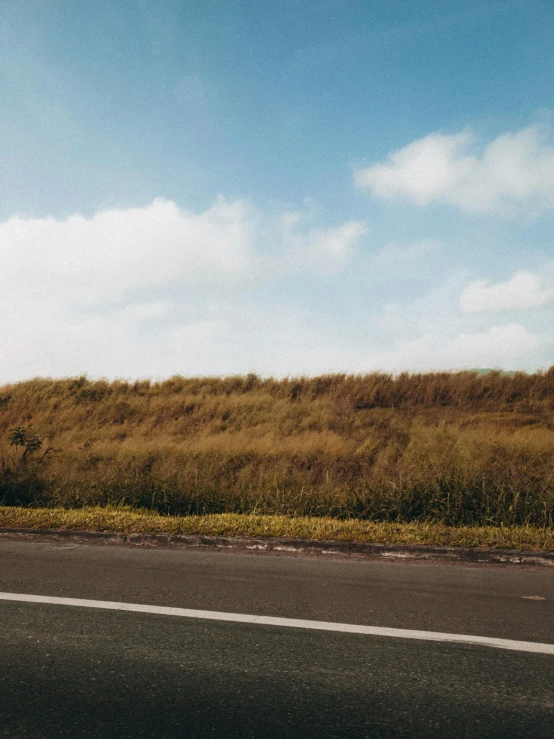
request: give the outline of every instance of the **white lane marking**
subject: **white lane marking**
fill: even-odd
[[[532,596],[522,596],[522,599],[525,599],[537,601],[545,601],[546,599],[545,597],[534,595],[530,595]]]
[[[139,604],[15,593],[0,593],[0,600],[20,602],[48,604],[143,613],[220,621],[318,630],[430,641],[463,643],[519,651],[554,655],[554,644],[541,643],[468,635],[372,626],[254,615]]]

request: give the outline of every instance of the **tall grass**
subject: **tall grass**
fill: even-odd
[[[453,525],[554,525],[554,366],[548,372],[507,376],[495,371],[483,376],[473,372],[356,376],[338,375],[280,380],[261,379],[256,376],[188,379],[177,376],[161,383],[89,381],[86,377],[61,380],[37,379],[0,388],[0,501],[6,504],[74,507],[122,503],[167,514],[238,513],[278,514],[398,521],[437,521]],[[42,460],[20,465],[8,440],[9,428],[28,427],[55,450]]]

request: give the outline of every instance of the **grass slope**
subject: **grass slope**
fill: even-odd
[[[475,372],[353,376],[339,375],[279,380],[248,377],[173,379],[158,383],[89,381],[86,377],[61,380],[37,379],[0,388],[0,502],[4,505],[75,508],[102,505],[127,505],[168,515],[254,514],[347,519],[393,523],[432,522],[456,526],[533,526],[542,529],[554,526],[554,367],[544,373],[507,375],[494,371],[482,376]],[[10,430],[17,427],[43,441],[42,447],[25,454],[25,447],[9,445]]]

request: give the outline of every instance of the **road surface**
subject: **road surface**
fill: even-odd
[[[8,596],[35,595],[272,617],[468,636],[468,641],[459,643],[262,624],[92,608],[87,606],[0,600],[0,737],[553,737],[554,733],[554,654],[489,647],[470,643],[473,636],[554,645],[554,574],[549,567],[479,566],[217,552],[21,541],[0,537],[0,591]]]

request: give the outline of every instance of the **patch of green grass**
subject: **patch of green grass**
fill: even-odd
[[[139,511],[124,507],[84,507],[79,509],[0,507],[0,528],[53,529],[124,533],[200,535],[239,537],[284,537],[323,540],[367,542],[391,544],[411,544],[449,546],[503,548],[509,549],[554,551],[554,529],[528,526],[468,526],[452,527],[439,523],[415,522],[411,523],[377,522],[358,520],[339,520],[328,517],[291,517],[279,515],[215,514],[200,516],[161,516],[149,511]]]

